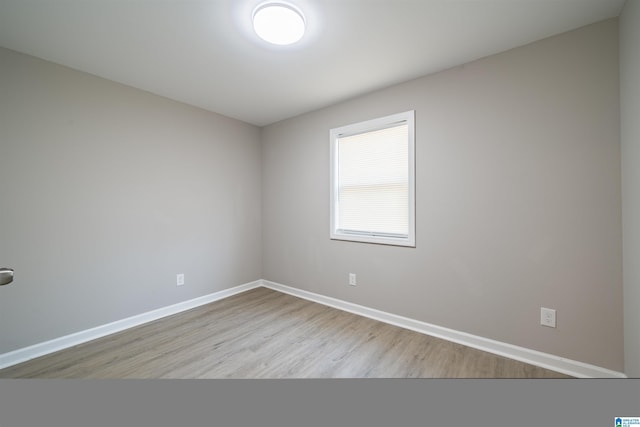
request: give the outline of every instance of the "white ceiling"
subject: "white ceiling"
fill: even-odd
[[[260,41],[250,28],[251,11],[263,0],[0,0],[0,46],[22,52],[257,125],[265,125],[310,111],[380,88],[438,71],[607,18],[618,16],[625,0],[288,0],[303,9],[308,23],[308,32],[303,40],[293,47],[273,48]]]

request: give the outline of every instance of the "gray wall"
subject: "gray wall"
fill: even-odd
[[[263,277],[269,280],[458,330],[620,371],[623,367],[621,192],[620,174],[618,26],[616,18],[409,82],[263,128]],[[329,132],[330,128],[407,110],[416,109],[417,243],[416,249],[329,240]],[[540,306],[557,309],[557,329],[539,326]],[[358,287],[346,285],[349,271],[358,274]]]
[[[259,128],[17,53],[0,48],[0,265],[17,269],[14,284],[0,288],[0,353],[68,334],[261,278],[261,153]],[[176,287],[176,273],[185,273],[186,286]]]
[[[624,315],[625,371],[628,376],[640,377],[640,175],[640,30],[640,0],[627,0],[620,18],[620,71],[622,170],[624,253]]]

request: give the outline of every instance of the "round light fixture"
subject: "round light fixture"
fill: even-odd
[[[270,43],[278,45],[287,45],[295,43],[303,37],[305,30],[305,20],[301,11],[291,4],[277,1],[270,1],[261,4],[253,11],[253,26],[257,35],[264,40]]]

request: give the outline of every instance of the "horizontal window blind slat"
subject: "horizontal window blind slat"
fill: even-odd
[[[408,237],[408,234],[389,233],[377,232],[366,232],[357,230],[339,229],[338,228],[337,232],[344,234],[348,234],[356,236],[382,237],[391,238],[404,238]]]

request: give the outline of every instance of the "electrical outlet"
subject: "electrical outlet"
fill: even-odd
[[[556,310],[547,308],[541,307],[540,316],[540,323],[541,325],[550,327],[555,328],[556,326]]]
[[[185,282],[184,274],[177,274],[176,279],[176,286],[183,286]]]
[[[349,273],[349,285],[352,286],[356,286],[357,283],[356,278],[356,274],[354,273]]]

